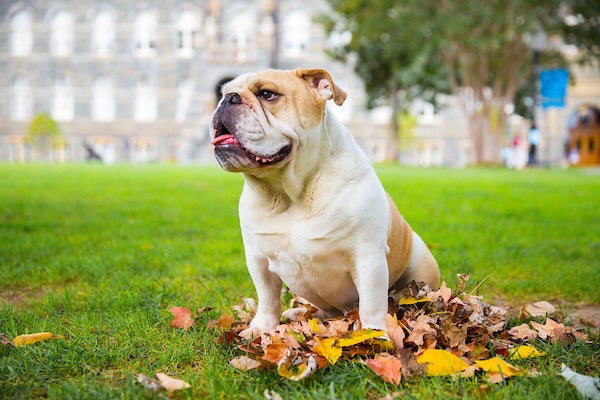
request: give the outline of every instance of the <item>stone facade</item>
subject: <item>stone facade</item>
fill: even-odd
[[[129,0],[65,0],[61,1],[25,0],[0,2],[0,67],[3,72],[0,82],[0,161],[22,161],[51,160],[67,162],[99,157],[106,162],[151,162],[155,161],[212,162],[207,126],[218,97],[219,85],[241,73],[268,68],[323,67],[329,69],[339,84],[351,93],[350,100],[336,112],[346,123],[365,114],[362,86],[349,66],[332,61],[325,53],[326,35],[314,17],[328,11],[325,0],[197,0],[193,1],[155,0],[140,2]],[[26,136],[30,120],[38,113],[48,113],[59,123],[64,139],[47,150],[29,143]],[[370,148],[385,146],[385,137],[371,131],[362,140]]]

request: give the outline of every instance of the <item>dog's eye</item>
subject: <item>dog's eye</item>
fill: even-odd
[[[272,101],[276,99],[280,96],[279,94],[269,90],[260,90],[258,94],[258,97],[266,101]]]

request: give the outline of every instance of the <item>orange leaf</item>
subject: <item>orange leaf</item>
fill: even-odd
[[[518,376],[525,374],[526,371],[520,369],[506,362],[497,356],[486,360],[476,361],[474,362],[485,371],[489,372],[491,374],[500,374],[505,377]]]
[[[433,349],[426,349],[417,359],[418,364],[427,364],[426,375],[437,376],[451,375],[465,370],[469,365],[460,358],[445,350]]]
[[[191,313],[189,309],[185,307],[173,307],[168,310],[175,316],[171,322],[171,327],[177,328],[181,328],[187,331],[190,327],[194,325],[194,320],[191,315]]]
[[[267,344],[264,356],[262,358],[263,360],[278,364],[280,360],[286,356],[287,346],[283,343],[272,343],[268,345]]]
[[[51,332],[41,332],[43,333],[28,334],[20,335],[14,338],[13,341],[14,346],[18,347],[21,346],[33,344],[42,341],[59,338],[64,338],[63,336],[55,334]]]
[[[395,357],[389,355],[377,354],[374,359],[367,359],[366,364],[373,372],[379,376],[384,380],[395,385],[399,385],[401,378],[401,371],[402,363]]]

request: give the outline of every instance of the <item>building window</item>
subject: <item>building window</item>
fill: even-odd
[[[283,19],[283,25],[285,28],[282,34],[282,52],[284,57],[291,58],[298,58],[304,56],[308,50],[310,40],[311,24],[309,15],[303,9],[294,9],[285,15]]]
[[[56,121],[63,122],[74,120],[74,100],[72,86],[69,80],[65,76],[60,76],[54,79],[51,115]]]
[[[105,76],[101,76],[96,78],[93,84],[92,94],[91,111],[92,119],[98,122],[110,122],[115,120],[115,99],[112,79]]]
[[[147,77],[143,77],[138,80],[135,91],[134,108],[134,120],[138,122],[151,122],[156,120],[157,116],[157,98],[154,85]]]
[[[91,50],[94,55],[101,57],[109,56],[114,51],[115,33],[115,20],[113,12],[107,9],[100,9],[93,18],[91,29],[92,29],[91,36]]]
[[[157,36],[158,20],[157,15],[154,11],[146,10],[138,13],[135,18],[133,38],[134,54],[138,57],[144,58],[156,56],[157,46],[156,42],[157,40]]]
[[[200,19],[198,13],[191,11],[185,11],[180,13],[176,21],[175,46],[177,56],[184,58],[190,58],[195,55],[196,43],[198,39],[198,35],[200,28]]]
[[[255,47],[257,28],[256,24],[257,18],[253,9],[243,2],[238,2],[226,10],[226,14],[223,19],[225,23],[224,28],[224,35],[225,43],[232,47],[235,53],[235,61],[242,63],[252,61],[255,57]]]
[[[184,122],[186,118],[194,91],[194,82],[191,78],[186,78],[179,83],[177,90],[176,109],[175,118],[178,123]]]
[[[32,53],[33,43],[33,35],[32,20],[30,12],[26,10],[22,10],[14,14],[10,20],[9,27],[9,46],[10,54],[14,57],[27,57]]]
[[[32,91],[28,79],[21,77],[17,77],[12,81],[10,100],[10,116],[13,121],[29,121],[33,115],[33,100]]]
[[[73,16],[70,12],[63,10],[56,13],[52,18],[50,22],[50,54],[57,57],[65,57],[71,55],[73,52],[74,38],[74,20]]]

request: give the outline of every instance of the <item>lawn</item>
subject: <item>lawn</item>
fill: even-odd
[[[263,398],[264,389],[274,390],[284,398],[380,398],[398,391],[408,398],[480,398],[481,382],[474,380],[427,377],[395,386],[385,383],[359,362],[341,362],[301,382],[286,381],[273,371],[237,371],[227,363],[239,351],[216,343],[215,334],[205,325],[238,302],[241,296],[256,296],[245,267],[236,207],[242,184],[241,175],[225,173],[215,167],[160,165],[135,166],[71,165],[0,165],[0,332],[12,339],[18,334],[51,331],[65,338],[17,348],[0,345],[0,398],[100,399],[105,398]],[[477,290],[488,302],[518,306],[538,300],[550,301],[568,313],[580,303],[600,304],[600,176],[584,170],[529,170],[517,172],[498,169],[418,169],[388,165],[376,167],[381,178],[407,220],[431,247],[449,287],[457,287],[456,273],[469,273],[474,284],[489,276]],[[495,398],[577,398],[573,387],[555,375],[562,361],[587,374],[600,376],[600,340],[596,334],[590,342],[569,346],[540,344],[549,354],[535,363],[542,376],[512,379],[485,392]],[[151,376],[158,371],[186,380],[193,388],[173,394],[148,391],[136,382],[138,372]],[[187,332],[170,327],[171,306],[210,307]]]

